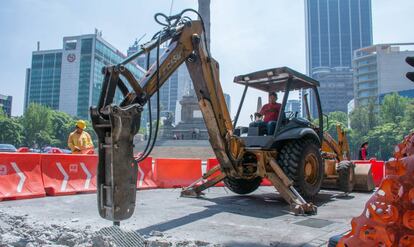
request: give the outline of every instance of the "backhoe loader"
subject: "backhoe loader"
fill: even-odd
[[[234,77],[234,82],[244,86],[242,100],[234,120],[230,118],[219,79],[219,65],[211,56],[205,42],[205,33],[202,19],[196,11],[187,9],[176,15],[170,17],[160,13],[155,15],[155,21],[165,27],[154,35],[153,39],[141,46],[139,51],[118,64],[103,67],[104,79],[98,105],[90,109],[93,127],[98,136],[99,146],[99,158],[97,180],[98,209],[101,216],[116,223],[130,217],[134,211],[136,199],[137,164],[151,152],[157,135],[158,123],[149,135],[149,142],[141,157],[136,160],[133,155],[133,137],[139,131],[141,116],[144,105],[150,106],[150,98],[156,94],[159,104],[159,89],[168,78],[181,64],[185,63],[192,79],[202,115],[208,130],[209,140],[220,166],[211,170],[207,177],[219,169],[222,174],[210,180],[203,180],[201,184],[195,183],[182,191],[182,195],[199,196],[203,190],[221,181],[232,191],[239,194],[249,193],[258,188],[263,177],[269,179],[278,192],[291,206],[292,212],[296,214],[315,214],[317,209],[312,203],[308,203],[304,198],[312,198],[318,193],[322,183],[324,167],[320,150],[323,138],[323,122],[322,111],[318,93],[319,82],[291,69],[286,67],[268,69]],[[255,127],[236,128],[242,106],[249,87],[268,92],[285,92],[274,134],[262,133]],[[314,93],[318,112],[318,126],[292,112],[286,114],[284,110],[290,90],[308,89]],[[147,70],[143,78],[137,80],[125,66],[141,55],[147,54],[152,50],[156,51],[156,60]],[[118,104],[114,104],[114,96],[118,89],[125,98]],[[163,54],[159,54],[159,46],[169,41],[168,47]],[[184,14],[192,12],[199,16],[199,20],[192,20]],[[159,122],[159,108],[156,121]]]
[[[350,152],[348,140],[345,132],[340,124],[336,124],[336,130],[338,139],[336,140],[326,131],[324,131],[324,137],[322,145],[322,155],[325,165],[325,173],[322,188],[327,189],[336,189],[344,192],[349,193],[355,190],[369,192],[375,189],[371,167],[371,165],[365,164],[359,164],[352,161],[350,157]],[[329,125],[329,121],[327,121],[327,125]]]
[[[373,181],[373,175],[371,169],[371,165],[364,164],[362,165],[351,161],[349,143],[346,133],[339,123],[336,123],[337,141],[328,132],[330,125],[329,119],[327,115],[323,114],[326,118],[326,126],[327,126],[323,132],[323,140],[321,149],[324,166],[324,177],[321,188],[328,189],[335,189],[347,193],[351,193],[354,189],[360,191],[369,192],[376,188]],[[312,121],[308,100],[308,93],[303,94],[304,110],[309,121]]]

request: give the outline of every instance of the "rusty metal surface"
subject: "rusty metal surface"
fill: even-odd
[[[98,209],[101,216],[106,219],[114,221],[119,221],[129,218],[134,212],[136,196],[137,170],[137,166],[134,162],[133,155],[133,139],[129,137],[136,135],[139,129],[139,124],[142,108],[138,103],[127,107],[107,106],[106,109],[109,120],[105,120],[99,117],[97,113],[97,109],[92,109],[93,126],[98,136],[99,144],[99,158],[97,180]]]

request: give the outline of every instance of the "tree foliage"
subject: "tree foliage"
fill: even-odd
[[[17,119],[8,118],[4,116],[1,116],[0,119],[0,143],[3,143],[12,144],[18,147],[22,144],[24,139],[23,134],[23,128],[21,124],[19,123]]]
[[[368,154],[372,157],[376,157],[377,159],[388,160],[393,152],[395,145],[399,143],[402,139],[404,137],[396,123],[384,123],[386,124],[379,125],[370,130],[367,136],[367,139],[369,143],[369,150],[372,152]]]
[[[348,117],[346,113],[344,112],[338,111],[333,112],[329,113],[325,123],[324,122],[325,127],[325,131],[326,131],[335,139],[337,139],[338,138],[336,126],[339,125],[346,131],[348,131]]]
[[[30,147],[41,147],[48,144],[53,141],[53,135],[51,113],[52,115],[50,108],[42,105],[36,104],[30,104],[26,110],[21,120],[23,126],[23,130],[25,138],[24,144]]]
[[[381,105],[380,112],[381,123],[385,124],[388,123],[393,123],[397,124],[401,121],[403,117],[408,103],[408,99],[400,96],[396,93],[392,93],[392,94],[385,96],[383,101]]]
[[[414,130],[414,100],[399,96],[396,92],[385,96],[379,106],[376,105],[374,100],[371,100],[367,106],[361,106],[356,108],[350,115],[350,122],[351,128],[349,137],[350,138],[351,151],[355,159],[360,146],[363,142],[368,141],[369,145],[368,152],[370,157],[375,157],[378,159],[388,160],[391,156],[395,145],[399,143],[405,135],[407,135]]]
[[[2,130],[0,133],[0,143],[5,143],[12,144],[18,147],[21,146],[25,146],[33,148],[40,148],[48,146],[67,148],[67,140],[70,133],[74,131],[77,119],[63,112],[53,110],[47,107],[38,104],[32,103],[26,110],[23,116],[19,118],[9,118],[0,111],[0,129]],[[86,131],[90,133],[96,147],[97,141],[96,135],[89,121],[86,121],[87,126]]]

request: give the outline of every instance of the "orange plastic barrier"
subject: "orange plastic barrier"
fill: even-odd
[[[58,148],[51,148],[48,153],[64,153]]]
[[[10,200],[30,198],[41,197],[45,196],[45,192],[41,175],[41,171],[40,154],[14,153],[0,153],[0,200]]]
[[[372,169],[373,176],[375,185],[378,186],[379,186],[381,182],[384,177],[385,169],[385,162],[383,161],[379,161],[375,159],[371,159]]]
[[[198,179],[202,176],[201,165],[201,159],[185,159],[163,158],[156,158],[154,166],[154,180],[158,187],[163,188],[176,188],[188,186]]]
[[[264,178],[263,179],[261,185],[262,186],[274,186],[272,184],[268,179]]]
[[[384,169],[385,169],[384,165],[384,161],[379,161],[375,159],[371,159],[369,160],[353,160],[352,162],[355,164],[371,164],[371,169],[373,176],[375,186],[378,187],[380,184],[384,176]]]
[[[147,157],[147,158],[142,161],[143,162],[138,163],[138,167],[137,188],[139,189],[152,189],[157,188],[157,184],[154,181],[154,179],[152,167],[152,157]]]
[[[44,187],[47,194],[52,196],[74,194],[84,192],[96,192],[96,174],[98,159],[97,155],[51,154],[42,154],[41,161],[42,171],[42,175],[44,183]]]
[[[414,247],[414,181],[413,177],[414,171],[414,132],[404,139],[404,141],[396,147],[394,155],[395,159],[385,163],[386,176],[373,196],[368,201],[363,212],[359,217],[353,218],[351,223],[352,229],[350,232],[341,238],[337,246],[341,247],[350,246],[378,246],[391,247],[395,246],[402,247]]]
[[[210,170],[216,166],[220,165],[219,164],[218,160],[215,158],[210,158],[207,160],[206,171],[206,172]],[[221,172],[219,171],[216,172],[210,177],[213,178],[221,174]],[[222,182],[220,182],[215,185],[217,187],[223,187],[224,185],[224,183]]]
[[[21,147],[17,149],[17,152],[30,152],[30,149],[27,147]]]

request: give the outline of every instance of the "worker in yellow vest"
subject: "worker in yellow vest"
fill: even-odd
[[[79,154],[88,153],[89,149],[93,151],[94,147],[91,137],[84,129],[86,128],[86,122],[82,120],[78,120],[76,124],[76,130],[71,133],[70,134],[68,140],[68,145],[71,150],[73,154]]]

